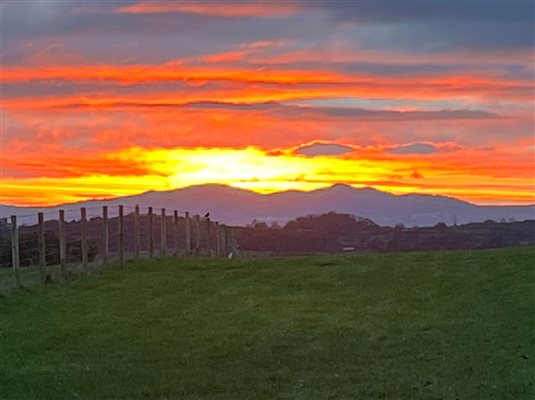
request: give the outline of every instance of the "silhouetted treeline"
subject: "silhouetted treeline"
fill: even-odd
[[[301,217],[288,222],[285,226],[271,225],[256,221],[249,227],[235,227],[239,248],[244,251],[261,252],[263,254],[290,255],[324,253],[334,253],[346,251],[396,251],[474,249],[502,247],[535,244],[535,221],[500,223],[491,221],[449,227],[444,224],[421,228],[406,228],[401,225],[394,227],[381,227],[369,219],[331,212],[323,215]],[[39,262],[38,243],[38,225],[19,227],[20,266],[34,265]],[[65,222],[67,255],[67,263],[78,263],[81,259],[81,221]],[[102,232],[103,224],[101,216],[90,219],[87,223],[88,259],[92,261],[101,254],[104,245]],[[57,220],[45,221],[46,264],[59,264],[59,224]],[[166,224],[168,228],[166,241],[170,246],[178,239],[179,248],[185,248],[185,219],[179,216],[175,229],[173,217],[168,216]],[[10,225],[1,225],[0,230],[0,266],[11,267]],[[124,240],[125,252],[134,252],[134,214],[129,214],[124,217]],[[109,219],[109,253],[117,252],[119,246],[118,235],[119,223],[117,217]],[[140,251],[148,251],[148,215],[140,215]],[[158,251],[161,238],[161,217],[154,214],[153,221],[154,248]],[[202,244],[205,239],[204,226],[201,233]],[[192,226],[192,241],[195,240]]]
[[[535,244],[535,221],[500,223],[489,221],[449,227],[441,223],[432,227],[406,228],[401,225],[394,227],[382,227],[368,219],[332,212],[324,215],[301,217],[288,222],[284,227],[270,226],[262,222],[255,222],[250,226],[238,229],[238,242],[241,250],[269,252],[275,255],[330,253],[346,251],[394,251],[476,249]]]

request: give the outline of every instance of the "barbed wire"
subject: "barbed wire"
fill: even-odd
[[[81,212],[81,208],[85,208],[87,213],[87,211],[92,211],[97,210],[101,212],[103,211],[103,207],[99,206],[89,206],[91,207],[68,208],[62,208],[54,210],[42,212],[43,216],[47,216],[51,215],[55,216],[59,216],[59,211],[63,210],[65,214],[70,214],[75,213],[80,216]],[[165,209],[169,216],[172,214],[176,211],[183,216],[188,213],[193,216],[193,213],[189,210],[165,207],[152,207],[153,213],[161,213],[162,209]],[[35,213],[19,214],[12,214],[16,215],[17,219],[22,218],[28,218],[33,217],[37,218],[39,212],[33,212]],[[150,206],[139,206],[139,210],[140,214],[148,214]],[[119,206],[108,206],[108,213],[116,211],[118,214],[119,210]],[[136,208],[135,206],[123,206],[123,210],[127,210],[135,212]],[[7,216],[3,216],[3,218],[9,218],[11,215]],[[219,214],[222,216],[229,216],[231,215]]]

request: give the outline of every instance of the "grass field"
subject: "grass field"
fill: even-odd
[[[453,399],[532,399],[535,394],[535,248],[512,249],[463,252],[347,255],[310,257],[221,260],[197,259],[171,259],[127,264],[127,269],[108,269],[72,282],[12,291],[0,297],[1,333],[0,374],[0,399]]]

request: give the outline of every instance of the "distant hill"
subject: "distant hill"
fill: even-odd
[[[64,205],[50,208],[29,208],[0,205],[0,215],[4,218],[10,215],[22,215],[33,214],[39,211],[55,211],[61,208],[67,210],[77,210],[82,206],[88,207],[113,206],[121,204],[128,207],[132,207],[137,204],[141,207],[164,207],[169,210],[189,211],[193,214],[204,214],[209,211],[212,219],[235,225],[245,225],[255,219],[270,223],[276,221],[283,223],[297,217],[312,214],[320,214],[332,211],[357,215],[371,219],[380,225],[393,226],[400,223],[406,226],[430,226],[442,222],[451,225],[456,218],[457,223],[481,222],[487,220],[499,221],[503,219],[520,221],[535,218],[535,205],[523,206],[480,206],[464,201],[444,196],[414,194],[402,195],[395,195],[370,188],[357,189],[347,185],[338,184],[328,188],[307,192],[289,191],[265,195],[223,185],[210,184],[184,188],[171,191],[151,191],[138,195],[102,201],[97,200]],[[88,212],[90,216],[99,214],[99,209],[93,209]]]

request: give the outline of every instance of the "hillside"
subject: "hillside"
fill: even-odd
[[[11,399],[252,399],[424,399],[518,400],[534,398],[535,320],[533,297],[535,282],[532,266],[534,247],[499,250],[462,252],[347,255],[316,257],[216,260],[201,259],[169,259],[128,263],[127,269],[109,269],[76,281],[17,291],[0,298],[2,321],[2,345],[0,398]],[[8,279],[7,271],[0,271],[0,279]]]
[[[233,225],[244,225],[255,219],[271,222],[278,221],[282,223],[300,216],[312,214],[320,214],[332,211],[357,215],[371,219],[380,225],[394,226],[399,223],[409,226],[430,226],[442,222],[447,224],[458,223],[481,222],[491,219],[496,221],[513,219],[519,221],[535,218],[535,206],[480,206],[449,197],[428,195],[412,194],[399,196],[369,188],[357,189],[350,186],[338,184],[328,188],[309,192],[289,191],[266,195],[222,185],[211,185],[193,186],[166,192],[152,191],[140,195],[124,197],[106,201],[92,201],[61,206],[65,210],[77,210],[82,206],[90,207],[121,204],[132,207],[137,204],[143,207],[153,206],[180,210],[203,215],[209,210],[214,219]],[[0,216],[35,214],[37,210],[2,205],[0,209]],[[45,211],[58,210],[58,206]]]

